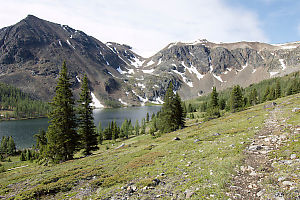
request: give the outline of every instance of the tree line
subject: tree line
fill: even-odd
[[[3,119],[18,118],[16,119],[24,118],[28,118],[43,117],[47,116],[48,110],[49,112],[49,107],[47,103],[37,100],[31,97],[32,96],[23,92],[19,89],[14,87],[13,86],[2,83],[0,83],[0,111],[13,111],[11,112],[5,112],[5,114],[0,115],[0,120]]]
[[[205,118],[206,120],[220,117],[222,111],[237,112],[245,109],[251,106],[276,99],[282,97],[299,93],[300,91],[300,83],[299,72],[284,76],[262,81],[262,82],[255,84],[251,84],[248,88],[243,88],[238,85],[220,92],[218,92],[214,86],[210,95],[198,98],[198,102],[199,101],[203,102],[200,105],[190,104],[186,107],[188,112],[194,112],[198,110],[206,113]]]

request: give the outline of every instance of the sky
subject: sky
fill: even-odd
[[[73,28],[84,32],[94,37],[103,42],[107,42],[111,41],[132,46],[135,51],[144,57],[148,57],[159,51],[170,43],[179,41],[186,42],[191,42],[200,39],[206,39],[213,42],[223,42],[254,41],[265,42],[273,44],[300,41],[300,0],[125,0],[50,0],[0,0],[0,28],[5,27],[16,23],[31,14],[45,20],[61,24],[68,25]]]

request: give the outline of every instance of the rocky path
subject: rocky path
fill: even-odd
[[[287,144],[288,141],[299,136],[299,127],[292,127],[286,123],[287,119],[283,118],[281,107],[282,106],[278,105],[269,110],[268,116],[264,123],[264,127],[257,133],[252,142],[245,150],[245,159],[243,165],[237,170],[237,174],[233,178],[233,179],[228,196],[232,199],[274,199],[278,200],[291,199],[300,199],[299,177],[300,159],[297,159],[298,155],[291,153],[285,161],[283,158],[271,158],[270,153],[277,150],[281,147]],[[282,170],[283,167],[288,170]]]

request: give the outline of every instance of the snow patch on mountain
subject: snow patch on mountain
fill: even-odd
[[[160,65],[162,61],[162,58],[160,58],[157,65]]]
[[[95,109],[99,108],[103,108],[104,107],[102,103],[101,105],[101,102],[98,100],[93,92],[91,92],[92,99],[92,103],[91,104]]]
[[[117,99],[121,102],[120,103],[126,106],[129,104],[123,101],[122,100],[121,98]]]
[[[224,82],[221,77],[214,74],[213,75],[214,77],[221,82]]]
[[[124,74],[128,72],[122,70],[119,65],[117,69],[116,69],[120,74]]]
[[[156,104],[162,104],[165,102],[160,98],[162,97],[157,97],[154,101],[150,101],[151,103]]]
[[[71,44],[69,40],[68,39],[66,40],[69,45],[74,49],[76,48]]]
[[[285,70],[286,68],[286,66],[283,59],[279,59],[279,61],[282,67],[282,70]]]
[[[148,97],[144,98],[140,96],[133,90],[132,89],[133,94],[135,94],[139,99],[142,103],[141,103],[143,107],[147,101],[148,103],[148,98],[146,98]]]
[[[155,62],[152,60],[150,60],[147,64],[146,66],[150,66],[154,64]]]
[[[256,69],[253,69],[252,74],[256,72]]]
[[[151,70],[142,70],[144,74],[145,73],[152,74],[154,71],[154,69],[149,69]]]
[[[280,72],[269,72],[271,77],[279,73]]]
[[[137,83],[138,87],[140,87],[144,89],[145,88],[147,87],[145,85],[141,83]]]
[[[190,87],[193,87],[193,83],[186,78],[185,73],[178,72],[177,70],[172,70],[173,72],[181,76],[183,81]]]
[[[134,61],[131,61],[131,65],[132,65],[136,68],[140,68],[138,67],[142,66],[145,61],[142,61],[140,60],[136,57],[133,58]]]
[[[77,75],[76,77],[77,80],[80,84],[81,81],[78,77]]]

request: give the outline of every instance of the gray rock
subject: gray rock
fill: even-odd
[[[294,182],[288,181],[283,181],[282,184],[284,186],[291,186],[295,184]]]
[[[191,198],[194,193],[192,190],[187,189],[184,193],[185,193],[185,197],[187,198]]]
[[[248,150],[249,148],[249,151],[255,151],[260,150],[263,148],[259,145],[252,145],[254,146],[249,146]]]
[[[180,138],[178,137],[176,137],[172,140],[180,140]]]
[[[125,143],[123,143],[118,147],[114,149],[118,149],[121,148],[125,146]]]
[[[275,102],[271,102],[271,103],[264,105],[265,110],[267,108],[271,108],[276,106],[277,104]]]
[[[292,112],[300,112],[300,108],[294,108],[293,107]]]
[[[202,141],[199,139],[195,139],[194,142],[195,143],[200,142],[198,141]]]
[[[296,159],[296,154],[291,154],[290,158],[292,159]]]

